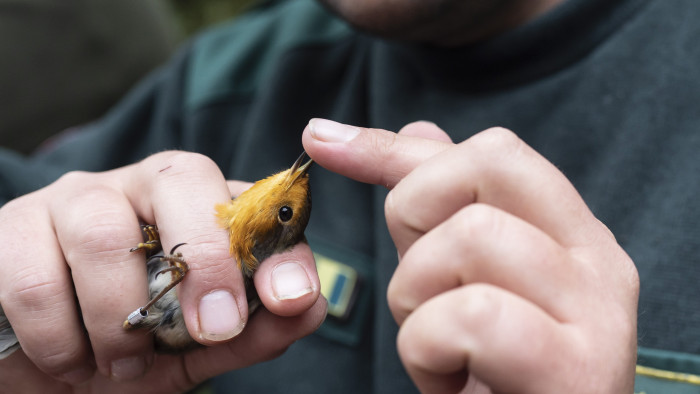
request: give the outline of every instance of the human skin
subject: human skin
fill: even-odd
[[[323,120],[312,120],[302,136],[306,151],[320,166],[363,182],[389,187],[385,208],[386,220],[399,256],[399,264],[390,282],[387,295],[392,314],[400,327],[397,342],[401,360],[416,385],[425,393],[459,392],[576,393],[619,393],[632,392],[636,354],[636,318],[639,284],[636,268],[605,225],[596,219],[572,185],[557,168],[507,130],[494,127],[455,145],[435,124],[420,122],[408,125],[397,134],[378,129],[364,129]]]
[[[568,180],[551,164],[508,131],[492,128],[456,145],[435,125],[423,122],[408,125],[397,134],[313,119],[302,136],[306,151],[319,165],[357,180],[389,187],[385,217],[401,260],[387,291],[390,308],[400,326],[397,346],[404,365],[419,389],[427,392],[486,392],[553,393],[627,392],[632,389],[636,343],[636,309],[639,283],[636,268],[606,227],[594,217]],[[201,329],[196,307],[202,296],[216,289],[228,289],[243,307],[244,285],[227,250],[227,234],[216,226],[211,209],[216,201],[240,192],[247,184],[225,181],[211,161],[197,154],[167,151],[125,168],[97,174],[71,173],[50,186],[9,203],[0,210],[0,241],[5,246],[0,264],[0,300],[24,348],[0,363],[0,378],[11,391],[116,392],[133,389],[155,392],[182,391],[209,377],[275,357],[296,340],[314,331],[323,320],[326,304],[320,295],[311,252],[305,244],[263,262],[254,281],[267,310],[258,312],[242,332],[233,326],[229,342],[199,339],[209,346],[181,355],[155,355],[147,333],[121,331],[124,316],[147,299],[143,259],[123,252],[140,240],[136,217],[159,224],[165,248],[181,241],[192,270],[178,291],[190,333],[197,339]],[[292,300],[275,297],[271,279],[275,267],[291,260],[304,266],[314,291]],[[141,370],[133,369],[134,357],[146,360]],[[113,360],[128,361],[114,370]],[[83,314],[77,314],[76,294]]]
[[[228,250],[228,233],[215,222],[214,206],[241,192],[251,184],[226,181],[218,168],[210,159],[198,154],[182,152],[164,152],[152,156],[139,163],[104,173],[71,172],[45,188],[12,201],[0,208],[0,242],[3,246],[0,268],[0,302],[23,348],[0,362],[0,380],[7,392],[176,392],[183,391],[212,376],[276,357],[296,340],[315,331],[325,317],[326,301],[321,296],[313,256],[307,244],[302,244],[262,261],[254,281],[265,308],[248,321],[246,297],[242,276]],[[128,251],[141,240],[138,218],[148,223],[157,223],[165,250],[180,242],[188,243],[178,249],[187,259],[191,271],[177,289],[189,334],[206,346],[181,355],[154,354],[152,336],[142,330],[124,331],[121,323],[129,313],[148,300],[144,255]],[[286,263],[303,271],[309,281],[295,282],[310,290],[289,298],[275,293],[276,273],[291,271],[274,269]]]
[[[527,22],[544,13],[563,1],[561,0],[496,0],[490,1],[468,0],[432,0],[412,1],[362,0],[318,0],[332,11],[359,29],[382,37],[405,41],[425,43],[441,46],[455,46],[475,43]]]

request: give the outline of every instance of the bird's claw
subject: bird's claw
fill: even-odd
[[[141,229],[147,240],[130,249],[130,252],[134,252],[140,250],[145,250],[147,255],[152,255],[162,250],[158,231],[157,226],[151,225],[141,225]]]
[[[123,323],[123,328],[128,330],[139,326],[148,315],[148,310],[152,306],[169,291],[183,280],[189,270],[189,267],[181,252],[175,250],[186,243],[181,243],[174,246],[171,250],[169,254],[160,255],[149,258],[148,262],[155,259],[168,262],[169,266],[159,271],[156,276],[166,272],[171,272],[171,282],[146,304],[132,312]],[[145,250],[148,255],[156,254],[162,250],[158,231],[156,226],[150,225],[145,225],[140,227],[148,239],[145,243],[140,243],[135,247],[129,250],[132,252],[140,250]]]

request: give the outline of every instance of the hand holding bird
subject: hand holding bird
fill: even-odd
[[[249,184],[233,181],[227,183],[217,166],[209,158],[193,153],[172,151],[155,154],[136,164],[103,173],[72,172],[43,189],[10,202],[0,210],[0,241],[4,246],[5,263],[0,265],[0,301],[6,320],[0,319],[0,329],[8,328],[14,341],[21,343],[21,349],[0,360],[0,379],[11,392],[67,391],[79,384],[88,384],[97,392],[120,392],[141,391],[146,387],[160,391],[184,391],[205,378],[273,358],[295,341],[315,331],[325,317],[326,301],[320,296],[320,287],[311,250],[304,242],[266,258],[257,255],[259,265],[252,281],[246,278],[229,251],[230,233],[217,223],[215,205],[228,202],[232,194],[240,197]],[[158,224],[160,242],[166,250],[181,255],[180,268],[187,267],[184,281],[167,294],[175,295],[181,314],[179,333],[186,335],[185,342],[206,344],[188,351],[165,355],[154,355],[153,337],[148,330],[123,330],[123,319],[139,305],[144,305],[158,293],[150,294],[144,254],[128,250],[143,240],[138,221]],[[303,290],[294,297],[279,293],[275,283],[283,281],[290,270],[301,274],[304,280],[295,282]],[[259,308],[249,320],[245,281],[252,282],[265,308]],[[175,269],[158,274],[158,280],[169,284]],[[246,355],[232,359],[231,353]]]
[[[252,314],[261,303],[253,282],[253,275],[261,262],[273,254],[282,252],[305,240],[304,231],[309,220],[311,209],[311,200],[308,172],[312,159],[302,164],[307,154],[303,153],[290,168],[259,181],[239,196],[224,204],[217,204],[216,210],[220,225],[228,230],[230,241],[230,254],[236,258],[238,268],[243,272],[248,304],[248,313]],[[152,255],[149,261],[149,292],[153,298],[144,306],[132,312],[123,324],[124,329],[145,327],[152,330],[161,350],[182,350],[192,346],[196,343],[188,334],[177,297],[171,290],[183,280],[189,268],[181,253],[175,251],[182,243],[174,246],[168,254],[162,254],[157,228],[147,224],[142,228],[149,239],[130,251],[145,250]],[[159,275],[169,273],[170,280],[159,280]]]

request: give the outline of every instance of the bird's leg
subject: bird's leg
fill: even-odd
[[[164,288],[150,301],[146,305],[139,309],[148,311],[147,310],[164,295],[175,286],[181,282],[184,278],[189,269],[187,262],[185,261],[181,252],[175,252],[177,248],[186,244],[184,243],[180,243],[172,248],[169,254],[160,257],[160,261],[166,261],[169,263],[169,267],[163,269],[156,274],[156,277],[161,274],[167,272],[171,272],[171,282]]]
[[[189,269],[189,267],[181,252],[176,252],[177,248],[186,243],[181,243],[172,248],[169,254],[153,257],[169,263],[169,267],[163,269],[158,272],[155,277],[166,272],[171,272],[171,282],[165,287],[153,298],[145,305],[137,309],[129,315],[123,324],[123,329],[131,329],[140,324],[144,318],[148,316],[148,309],[152,306],[169,291],[183,280]]]
[[[158,231],[157,226],[151,225],[142,225],[141,228],[142,232],[146,235],[147,239],[146,242],[140,243],[135,247],[129,250],[133,252],[140,250],[144,250],[148,256],[156,253],[162,249],[161,245]]]

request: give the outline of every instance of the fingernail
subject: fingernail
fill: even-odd
[[[60,379],[72,385],[77,385],[86,381],[91,378],[94,374],[94,367],[90,366],[83,366],[62,375]]]
[[[360,129],[356,127],[347,125],[324,119],[314,118],[309,123],[309,128],[313,138],[325,142],[347,142],[359,135]]]
[[[230,292],[223,290],[218,290],[207,294],[200,299],[199,308],[200,338],[216,341],[223,341],[234,337],[242,331],[244,324],[237,304],[234,297]]]
[[[295,299],[312,292],[312,285],[306,272],[302,266],[295,262],[281,264],[274,268],[272,272],[272,287],[276,298],[280,300]]]
[[[135,356],[133,357],[128,357],[112,361],[111,365],[110,374],[111,379],[118,381],[126,381],[133,380],[140,377],[145,373],[146,367],[146,363],[144,357],[140,356]]]

